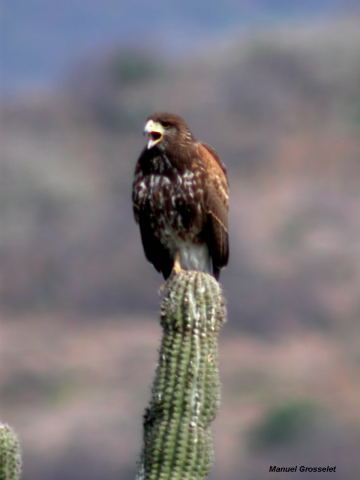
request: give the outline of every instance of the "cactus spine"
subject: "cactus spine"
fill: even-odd
[[[210,430],[210,425],[216,414],[220,398],[217,337],[226,316],[223,296],[219,285],[213,277],[205,273],[192,271],[184,272],[171,276],[165,285],[164,297],[161,306],[161,324],[163,328],[163,335],[158,364],[152,389],[152,398],[144,416],[144,442],[140,468],[137,476],[137,480],[202,480],[207,476],[213,460],[212,436]]]
[[[5,424],[0,424],[0,480],[17,480],[20,478],[21,470],[21,455],[19,442],[15,433],[11,427]]]

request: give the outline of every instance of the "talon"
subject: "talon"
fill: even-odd
[[[181,273],[183,270],[181,266],[180,259],[180,257],[179,252],[176,252],[175,257],[173,268],[174,273],[177,274]]]

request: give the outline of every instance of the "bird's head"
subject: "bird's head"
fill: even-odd
[[[147,118],[144,129],[144,134],[148,136],[147,149],[150,149],[156,146],[163,151],[171,147],[175,144],[185,144],[193,139],[192,135],[186,123],[180,116],[170,113],[166,113],[155,113]]]

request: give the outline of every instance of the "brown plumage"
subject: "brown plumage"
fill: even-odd
[[[183,119],[177,115],[169,113],[156,113],[147,118],[144,131],[148,136],[148,142],[141,154],[136,165],[132,195],[135,220],[139,223],[142,241],[146,257],[154,266],[159,271],[167,278],[173,269],[193,269],[211,273],[218,279],[221,268],[227,264],[229,252],[228,239],[228,183],[225,168],[216,152],[211,147],[196,140]]]

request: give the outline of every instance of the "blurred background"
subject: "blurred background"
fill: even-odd
[[[1,11],[0,279],[0,419],[14,426],[23,442],[24,480],[109,480],[133,478],[141,442],[143,410],[148,402],[161,334],[158,319],[160,277],[144,258],[137,227],[133,221],[130,196],[134,164],[144,144],[142,130],[145,118],[154,111],[169,110],[183,115],[197,137],[213,145],[227,165],[231,188],[231,259],[221,278],[228,304],[228,321],[219,340],[223,403],[214,425],[216,461],[210,479],[259,480],[278,477],[268,473],[269,465],[337,465],[337,471],[321,478],[348,480],[360,478],[360,346],[359,342],[360,288],[360,10],[356,1],[324,0],[289,2],[282,0],[223,1],[71,0],[3,0]]]

